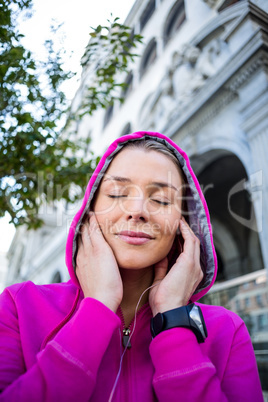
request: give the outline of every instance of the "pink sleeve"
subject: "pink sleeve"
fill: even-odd
[[[234,335],[232,345],[224,372],[223,378],[219,378],[216,368],[208,356],[204,354],[201,347],[198,343],[194,334],[189,329],[181,328],[176,328],[162,332],[152,340],[150,350],[151,356],[155,369],[153,384],[157,397],[160,402],[168,401],[173,402],[180,400],[185,402],[189,401],[216,402],[235,402],[239,401],[250,402],[262,402],[263,398],[253,349],[248,332],[244,324],[238,327]]]
[[[222,388],[228,398],[228,401],[236,401],[241,400],[246,401],[263,402],[263,396],[254,351],[248,331],[243,321],[239,317],[234,316],[237,322],[235,324],[237,328],[235,333],[234,338],[230,352],[227,366],[222,381]]]
[[[120,324],[119,318],[103,304],[93,299],[87,298],[82,301],[77,312],[73,317],[46,346],[37,356],[37,362],[27,371],[25,369],[15,305],[11,297],[2,295],[0,318],[0,335],[1,339],[0,356],[0,391],[1,389],[0,401],[16,402],[47,401],[88,401],[93,393],[97,374],[100,363],[114,331]],[[100,330],[103,326],[105,321],[105,331]],[[94,342],[89,341],[94,338]]]

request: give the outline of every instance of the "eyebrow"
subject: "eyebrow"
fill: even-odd
[[[123,177],[119,176],[111,176],[104,178],[104,181],[103,179],[104,183],[106,181],[113,181],[124,182],[122,183],[126,182],[130,182],[132,181],[128,178]]]
[[[107,177],[102,181],[115,181],[125,183],[129,183],[133,182],[128,178],[119,176],[109,176],[111,177]],[[179,191],[178,190],[176,187],[169,183],[163,182],[152,182],[151,184],[154,186],[162,188],[166,188],[166,187],[174,189],[175,191]]]

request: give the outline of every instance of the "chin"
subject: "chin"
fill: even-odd
[[[126,256],[115,255],[119,267],[123,269],[132,269],[137,270],[146,268],[151,267],[163,258],[164,258],[164,256],[160,258],[156,259],[152,259],[150,255],[147,259],[143,254],[143,256],[137,255],[133,255],[133,253],[129,253],[131,254],[126,258]]]
[[[124,247],[117,247],[119,246],[111,243],[109,243],[114,253],[117,262],[119,267],[123,269],[132,269],[137,270],[146,268],[151,267],[158,262],[163,259],[166,255],[166,251],[162,250],[162,252],[155,255],[156,248],[152,249],[152,248],[146,250],[141,245],[141,248],[138,246],[134,249],[128,246]]]
[[[143,269],[149,267],[153,265],[154,264],[149,262],[151,261],[137,261],[137,259],[131,259],[131,260],[127,258],[118,258],[117,260],[119,268],[124,269],[131,269],[136,270]]]

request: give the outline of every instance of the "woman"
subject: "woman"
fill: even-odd
[[[245,325],[238,316],[220,307],[201,305],[194,302],[209,291],[216,277],[216,259],[207,207],[199,186],[184,152],[168,138],[159,133],[139,132],[117,139],[105,153],[89,183],[82,206],[72,222],[67,242],[66,259],[71,279],[68,283],[37,286],[29,282],[12,286],[4,291],[1,298],[0,332],[1,336],[0,375],[1,401],[163,401],[263,401],[253,349]]]

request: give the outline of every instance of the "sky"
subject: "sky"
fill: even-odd
[[[82,55],[89,38],[90,27],[95,27],[100,24],[104,25],[112,14],[114,18],[118,16],[123,23],[135,0],[44,0],[33,0],[33,17],[20,25],[24,34],[25,34],[24,45],[29,47],[38,54],[41,54],[42,45],[49,35],[49,28],[53,20],[60,24],[63,23],[60,32],[59,38],[54,38],[55,41],[59,40],[66,50],[69,55],[73,52],[66,65],[66,67],[78,73],[71,90],[66,89],[67,95],[72,98],[74,95],[74,88],[77,87],[77,80],[81,72],[80,61]]]
[[[77,73],[76,75],[64,90],[68,99],[72,99],[79,84],[79,78],[81,74],[80,59],[89,39],[90,27],[95,27],[100,24],[105,24],[110,17],[112,12],[113,17],[119,17],[123,23],[135,0],[41,0],[33,0],[33,14],[32,18],[20,23],[21,29],[20,29],[25,36],[23,44],[37,55],[35,57],[42,57],[42,46],[44,42],[50,35],[50,26],[54,21],[59,24],[63,23],[58,38],[53,38],[66,48],[66,69]],[[9,224],[9,217],[6,216],[0,220],[0,253],[5,253],[8,249],[15,232],[13,225]]]

